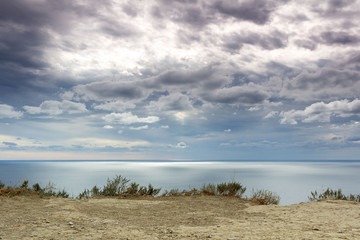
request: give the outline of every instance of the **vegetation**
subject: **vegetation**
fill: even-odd
[[[347,195],[343,194],[341,189],[335,190],[328,188],[323,192],[321,193],[316,192],[318,191],[311,192],[311,196],[308,197],[310,201],[317,201],[325,199],[331,199],[344,200],[360,202],[360,195],[356,195],[352,194]]]
[[[280,197],[274,193],[270,191],[266,190],[256,190],[256,192],[253,188],[250,200],[251,201],[261,205],[278,205],[280,201]]]
[[[240,183],[236,182],[232,181],[234,182],[222,183],[218,184],[216,188],[216,192],[220,195],[231,196],[237,196],[241,197],[244,193],[246,191],[246,187],[243,187]]]
[[[117,196],[157,196],[160,192],[162,188],[155,188],[150,184],[147,186],[141,186],[135,182],[130,182],[130,180],[120,175],[116,175],[112,180],[108,178],[106,183],[102,188],[95,185],[92,189],[86,189],[78,195],[78,199],[102,196],[108,197]],[[184,196],[205,195],[242,197],[246,190],[244,186],[238,182],[233,181],[231,182],[224,182],[216,185],[211,183],[202,185],[201,189],[191,188],[188,190],[180,190],[176,188],[164,191],[161,196],[165,197],[172,196]],[[47,186],[42,187],[37,183],[33,184],[31,189],[29,187],[29,183],[26,179],[19,187],[6,186],[0,181],[0,195],[11,196],[19,195],[23,194],[27,195],[32,194],[41,197],[48,197],[50,196],[68,198],[69,194],[64,190],[58,191],[56,192],[53,184],[50,181]],[[280,197],[270,191],[264,190],[253,191],[250,200],[259,204],[278,204],[280,200]],[[324,193],[319,195],[316,191],[312,195],[311,201],[331,196],[336,196],[336,199],[345,199],[341,192],[335,192],[331,190],[328,190]],[[357,199],[359,202],[360,196],[349,195],[348,199]]]
[[[99,196],[128,196],[126,195],[135,196],[155,196],[159,194],[161,190],[160,188],[154,188],[150,183],[148,187],[142,186],[138,186],[140,185],[134,182],[129,184],[130,180],[120,175],[116,175],[113,179],[108,179],[106,185],[102,189],[95,186],[90,190],[86,189],[81,193],[80,193],[78,197],[79,199],[92,197]]]
[[[37,195],[41,197],[47,196],[51,196],[67,198],[69,197],[69,195],[65,190],[57,191],[59,192],[54,191],[55,189],[54,185],[50,182],[49,182],[47,186],[43,188],[37,183],[32,186],[32,188],[29,188],[28,185],[29,182],[26,179],[19,187],[14,186],[16,187],[9,186],[5,187],[5,184],[4,184],[0,182],[0,196],[2,195],[6,196],[25,195]]]

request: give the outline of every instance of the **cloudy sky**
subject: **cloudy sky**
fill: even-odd
[[[0,5],[0,159],[132,159],[257,160],[360,159],[360,0],[297,1],[277,0],[160,0],[146,1],[104,0],[100,1],[80,0],[1,0]]]

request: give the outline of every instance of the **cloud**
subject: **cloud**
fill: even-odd
[[[256,104],[264,102],[269,96],[267,93],[262,90],[257,88],[253,85],[247,85],[243,86],[238,86],[226,88],[218,89],[211,92],[205,92],[201,93],[201,98],[206,101],[213,103],[232,104]]]
[[[303,110],[297,110],[283,111],[279,113],[280,119],[280,124],[297,124],[299,121],[304,123],[319,122],[330,122],[332,117],[350,117],[355,115],[360,117],[360,100],[358,99],[351,101],[345,99],[343,100],[335,101],[327,103],[321,102],[314,103],[307,107]]]
[[[351,34],[348,32],[341,31],[337,32],[331,31],[325,31],[327,32],[322,32],[318,38],[322,43],[330,45],[336,44],[345,45],[353,45],[359,43],[360,39],[360,36],[355,35]]]
[[[180,142],[175,145],[169,145],[170,147],[180,149],[184,149],[190,147],[184,142]]]
[[[69,141],[67,142],[72,145],[76,145],[81,146],[88,149],[98,149],[115,148],[113,149],[129,148],[138,147],[149,146],[150,144],[149,142],[141,140],[129,141],[116,140],[101,138],[75,138],[67,140]]]
[[[248,21],[252,22],[256,24],[262,25],[266,23],[270,20],[271,14],[279,5],[286,1],[277,1],[255,0],[245,0],[241,1],[235,0],[216,0],[211,4],[212,9],[220,13],[225,16],[233,17],[238,20]]]
[[[143,125],[145,126],[133,127],[128,128],[131,130],[135,130],[136,131],[148,129],[150,127],[147,125]]]
[[[265,119],[273,118],[279,115],[279,112],[277,111],[272,111],[268,113],[264,118]]]
[[[15,111],[13,107],[9,105],[5,104],[0,104],[0,119],[9,118],[13,118],[18,119],[22,117],[23,116],[23,112],[17,111]]]
[[[160,111],[188,111],[193,109],[192,104],[189,97],[186,95],[179,93],[172,93],[166,96],[162,96],[156,101],[151,101],[149,104],[149,109]]]
[[[223,131],[225,132],[231,132],[231,129],[227,129],[225,130]]]
[[[86,101],[92,100],[99,101],[113,101],[117,99],[129,100],[136,99],[142,99],[147,96],[146,93],[139,83],[135,82],[106,81],[101,81],[82,85],[77,85],[73,90],[77,97]]]
[[[227,50],[231,52],[235,52],[241,49],[244,44],[255,45],[267,50],[272,50],[280,48],[283,48],[287,46],[287,38],[288,38],[285,34],[278,31],[274,31],[268,34],[258,33],[247,31],[240,34],[238,33],[232,33],[231,35],[224,37],[223,42],[223,47]]]
[[[119,101],[114,100],[116,101],[110,101],[100,104],[94,104],[92,107],[97,110],[102,110],[116,112],[120,112],[128,109],[132,109],[136,107],[137,106],[133,103],[129,101],[126,102],[117,100]]]
[[[286,97],[302,101],[321,100],[331,100],[345,96],[350,97],[357,97],[360,93],[360,75],[359,71],[348,69],[337,69],[336,67],[330,68],[330,66],[326,66],[322,68],[319,68],[315,71],[311,71],[305,70],[292,79],[285,80],[283,84],[284,86],[279,95]]]
[[[109,125],[106,125],[102,128],[107,129],[113,129],[113,126]]]
[[[106,121],[106,122],[120,124],[128,125],[136,123],[154,123],[159,121],[160,120],[159,117],[155,116],[150,116],[142,118],[132,114],[131,112],[128,112],[124,113],[112,113],[104,116],[102,119]]]
[[[48,100],[41,103],[39,107],[29,106],[24,106],[23,108],[30,114],[42,114],[57,115],[65,113],[72,114],[85,113],[88,111],[83,103],[79,103],[66,100],[60,101]]]

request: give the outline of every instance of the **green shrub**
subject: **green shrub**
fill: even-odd
[[[93,196],[97,196],[101,194],[101,189],[100,189],[95,185],[91,190],[91,195]]]
[[[5,188],[5,184],[0,180],[0,189]]]
[[[208,184],[203,184],[203,185],[200,190],[200,193],[206,195],[215,195],[216,193],[216,186],[214,184],[210,184],[210,183]]]
[[[62,191],[58,191],[55,196],[57,197],[68,198],[69,198],[69,194],[63,189]]]
[[[20,188],[26,190],[28,189],[28,180],[25,180],[22,184]]]
[[[42,191],[42,189],[38,183],[34,184],[32,187],[33,191],[37,192]]]
[[[101,195],[108,196],[116,196],[125,193],[127,189],[127,185],[129,181],[127,178],[120,176],[122,175],[116,175],[113,180],[108,179],[106,184],[101,192]]]
[[[155,196],[159,194],[161,190],[161,188],[155,189],[157,188],[155,188],[150,184],[149,183],[147,190],[146,195],[151,196]]]
[[[126,193],[132,195],[137,195],[139,191],[139,184],[138,184],[134,182],[129,185],[131,186],[127,188]]]
[[[355,195],[351,194],[347,196],[343,194],[341,189],[335,190],[328,188],[322,193],[318,193],[317,191],[311,192],[311,196],[310,196],[307,198],[311,201],[316,201],[324,199],[329,199],[346,200],[360,202],[360,195]]]
[[[256,191],[252,190],[252,194],[250,200],[259,204],[264,205],[278,205],[280,201],[280,197],[276,194],[270,191],[266,190],[258,190]]]
[[[79,199],[88,198],[92,196],[90,192],[90,190],[86,189],[84,191],[79,194],[77,198]]]
[[[246,190],[246,187],[243,187],[240,183],[236,182],[230,182],[226,183],[221,183],[217,185],[217,192],[219,195],[234,196],[242,196]]]

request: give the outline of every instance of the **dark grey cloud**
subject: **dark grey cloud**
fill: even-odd
[[[213,21],[212,16],[206,14],[207,10],[200,5],[197,1],[169,1],[159,0],[157,5],[154,5],[151,10],[151,14],[155,19],[160,20],[168,19],[174,22],[187,25],[188,26],[197,28],[201,28]]]
[[[0,64],[7,64],[16,65],[23,68],[40,69],[44,68],[48,65],[44,57],[44,48],[47,44],[49,36],[45,31],[37,30],[20,30],[13,27],[4,27],[0,25],[0,32],[1,30],[0,39]]]
[[[356,35],[348,33],[349,32],[339,31],[337,32],[333,31],[324,31],[326,32],[322,32],[318,38],[322,43],[330,45],[336,44],[345,45],[353,45],[359,43],[360,39],[360,37]]]
[[[157,89],[168,90],[175,89],[181,91],[187,91],[191,90],[195,88],[207,89],[208,90],[212,89],[216,89],[229,83],[230,77],[225,75],[228,75],[228,70],[223,68],[217,64],[209,64],[211,65],[195,70],[170,70],[162,73],[157,76],[144,81],[144,86],[150,89]]]
[[[226,19],[233,18],[234,20],[247,21],[260,25],[266,24],[270,19],[272,13],[277,9],[276,8],[287,1],[281,0],[273,0],[269,1],[263,0],[233,0],[191,1],[169,1],[159,0],[157,5],[154,5],[151,11],[152,16],[157,19],[169,19],[174,22],[180,23],[195,28],[202,28],[211,23],[218,23],[220,19]]]
[[[215,11],[220,13],[226,16],[230,16],[235,18],[239,20],[249,21],[257,24],[262,25],[269,21],[272,13],[279,5],[286,1],[277,1],[255,0],[236,1],[232,0],[216,0],[211,4],[211,8]]]
[[[356,8],[351,8],[352,4],[356,4],[357,0],[330,0],[325,2],[325,4],[321,4],[315,3],[312,6],[312,10],[322,16],[330,18],[335,18],[339,19],[339,17],[352,17],[356,16]]]
[[[316,42],[313,41],[308,39],[298,39],[294,41],[295,45],[297,45],[299,47],[311,50],[315,50],[317,46]]]
[[[360,75],[359,71],[355,71],[348,69],[341,69],[331,68],[328,66],[324,67],[312,72],[306,70],[295,77],[284,81],[284,87],[282,90],[282,95],[288,97],[304,101],[319,100],[331,100],[338,99],[344,96],[350,98],[354,98],[360,96]]]
[[[257,104],[262,103],[270,96],[266,92],[262,91],[262,90],[252,86],[247,85],[245,86],[237,86],[229,88],[224,88],[216,90],[209,92],[204,92],[200,93],[201,98],[206,101],[213,103],[230,104]]]
[[[136,17],[138,15],[138,11],[139,11],[137,7],[134,5],[128,2],[127,4],[123,4],[122,6],[122,10],[128,15],[132,17]]]
[[[75,92],[75,97],[79,97],[87,101],[91,100],[98,101],[105,101],[119,99],[131,100],[136,99],[141,99],[148,96],[146,92],[139,84],[139,82],[131,82],[127,83],[114,81],[98,81],[100,82],[88,83],[90,84],[79,85],[73,88],[74,94]]]
[[[132,24],[128,23],[121,22],[111,19],[107,19],[109,20],[105,20],[101,27],[102,32],[103,32],[116,38],[123,38],[136,36],[140,34],[140,33]]]
[[[250,32],[236,33],[226,37],[223,40],[223,47],[231,52],[237,51],[242,48],[244,44],[255,45],[267,50],[270,50],[287,47],[287,35],[278,31],[274,31],[269,34],[262,34]]]

